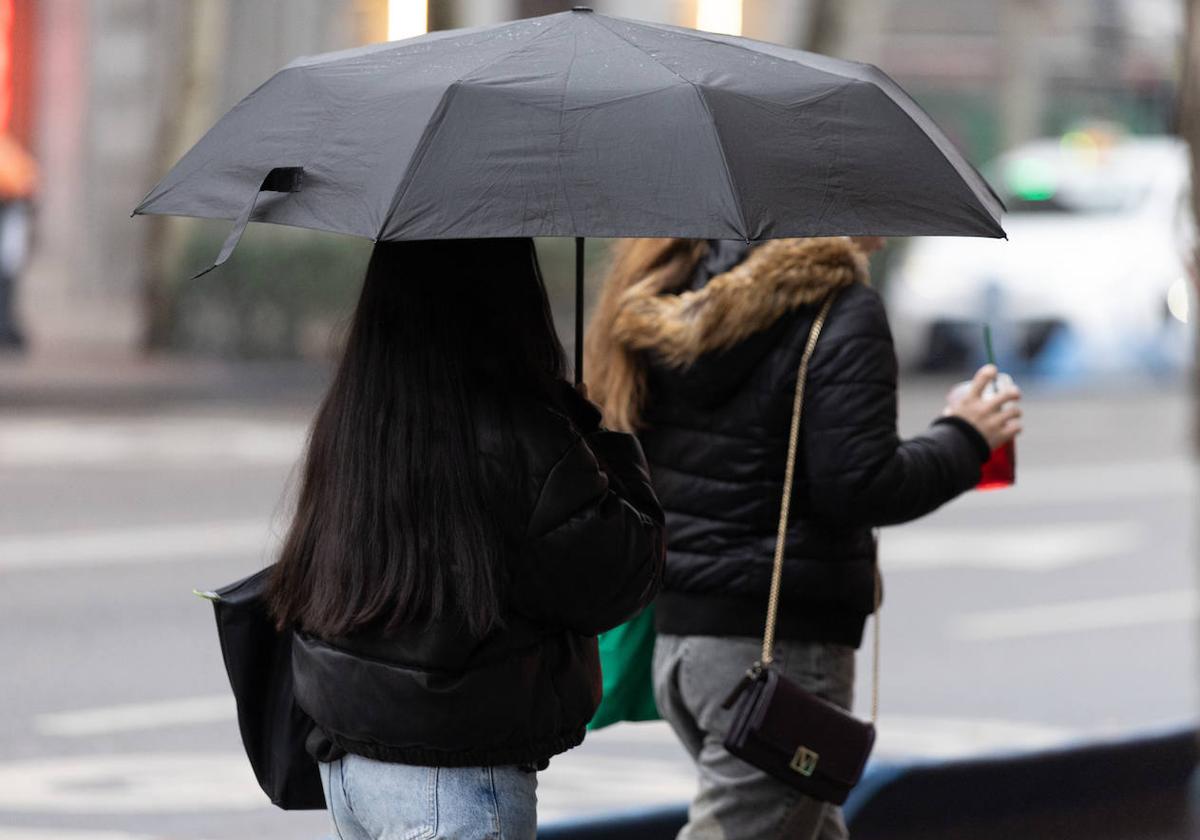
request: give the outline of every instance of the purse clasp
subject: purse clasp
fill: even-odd
[[[789,765],[791,769],[806,777],[811,777],[814,773],[819,760],[819,754],[816,752],[804,746],[797,747],[797,749]]]

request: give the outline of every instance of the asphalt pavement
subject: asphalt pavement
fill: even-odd
[[[157,389],[128,383],[79,395],[68,384],[16,383],[0,403],[0,840],[269,840],[327,836],[324,814],[287,814],[274,810],[256,788],[242,754],[208,605],[190,593],[233,580],[267,563],[286,519],[295,466],[321,377],[259,375],[242,388],[209,371],[199,391],[178,385],[169,369],[156,374]],[[1186,722],[1196,719],[1195,467],[1188,453],[1189,396],[1180,384],[1110,383],[1076,391],[1029,389],[1016,488],[968,495],[917,524],[883,531],[881,552],[886,581],[879,755],[940,757],[1032,748]],[[690,765],[662,723],[613,726],[559,759],[539,778],[541,819],[686,799],[693,787]],[[937,413],[947,382],[905,382],[901,428],[914,433]],[[868,656],[860,656],[859,711],[866,712]]]

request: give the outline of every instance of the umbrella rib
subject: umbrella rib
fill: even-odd
[[[696,93],[709,118],[718,152],[720,156],[729,191],[737,209],[742,230],[743,239],[749,242],[749,227],[741,197],[728,163],[726,152],[720,132],[703,91],[698,84],[686,79]]]
[[[601,16],[594,16],[597,23],[609,32],[691,87],[697,96],[708,117],[717,149],[725,176],[728,189],[737,210],[743,239],[749,242],[749,227],[741,198],[731,171],[722,138],[702,88],[699,84],[685,77],[652,54],[614,29],[600,22]]]
[[[441,45],[477,35],[508,29],[526,23],[525,19],[510,21],[507,25],[484,25],[431,32],[407,38],[364,45],[312,55],[299,56],[280,70],[318,67],[334,62],[345,62],[385,52],[397,52],[406,51],[413,47],[415,51],[432,43]]]
[[[411,186],[437,131],[441,129],[441,119],[449,108],[455,93],[463,82],[469,77],[494,64],[518,54],[527,49],[546,34],[556,29],[570,18],[565,16],[558,23],[548,26],[532,38],[515,48],[492,58],[472,68],[448,84],[422,134],[412,158],[396,191],[396,195],[391,204],[375,237],[375,242],[380,240]]]
[[[998,205],[998,210],[988,207],[983,195],[976,196],[979,205],[992,216],[990,222],[1004,234],[999,222],[999,216],[1006,208],[1003,202],[987,180],[962,154],[947,137],[930,115],[901,87],[881,69],[867,65],[870,78],[858,81],[876,88],[927,140],[952,168],[966,186],[974,191],[980,188]],[[929,120],[932,131],[922,126],[913,111]],[[881,85],[880,78],[888,84]]]
[[[577,230],[575,215],[570,196],[571,191],[565,188],[563,182],[563,167],[562,163],[564,136],[564,116],[566,112],[566,104],[567,94],[578,55],[578,36],[576,36],[573,43],[571,60],[565,72],[558,113],[558,133],[555,162],[557,175],[558,188],[561,190],[572,228]]]
[[[837,58],[802,50],[789,50],[818,60],[815,62],[778,54],[773,50],[759,50],[742,43],[736,43],[721,37],[713,37],[715,33],[647,21],[637,21],[637,25],[652,29],[686,35],[711,44],[717,44],[748,52],[756,56],[773,58],[792,64],[796,64],[835,77],[868,81],[862,77],[849,73],[817,66],[818,63],[837,62],[868,72],[878,69],[869,63]],[[766,47],[779,49],[782,45],[739,36],[740,40],[763,44]]]

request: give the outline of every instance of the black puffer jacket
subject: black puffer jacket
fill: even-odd
[[[940,419],[922,436],[902,442],[896,432],[897,365],[885,312],[879,296],[866,285],[865,257],[846,239],[777,240],[760,246],[734,268],[679,295],[629,294],[615,321],[615,337],[627,348],[649,354],[648,399],[641,436],[657,491],[667,512],[668,558],[664,591],[656,603],[658,631],[671,634],[754,636],[762,633],[775,545],[797,369],[820,301],[835,289],[839,292],[811,362],[786,546],[779,637],[857,645],[873,603],[876,550],[873,527],[919,518],[976,484],[989,447],[976,429],[959,419]]]
[[[595,635],[620,623],[645,606],[659,590],[663,567],[663,514],[649,483],[644,457],[634,437],[598,428],[599,413],[576,397],[569,418],[558,411],[536,406],[523,411],[516,421],[522,463],[515,464],[489,445],[489,429],[480,429],[481,454],[497,480],[490,485],[511,488],[505,498],[496,498],[511,548],[506,626],[480,641],[470,638],[455,620],[385,636],[359,635],[351,639],[325,640],[298,634],[292,651],[297,701],[319,726],[309,741],[310,752],[324,761],[349,752],[381,760],[430,766],[543,765],[548,758],[580,743],[601,696],[601,683]]]

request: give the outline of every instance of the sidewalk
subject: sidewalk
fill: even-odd
[[[331,374],[331,366],[311,361],[258,361],[202,359],[165,355],[141,356],[120,355],[65,358],[0,354],[0,411],[43,409],[125,410],[183,403],[291,403],[310,405],[319,397]]]

